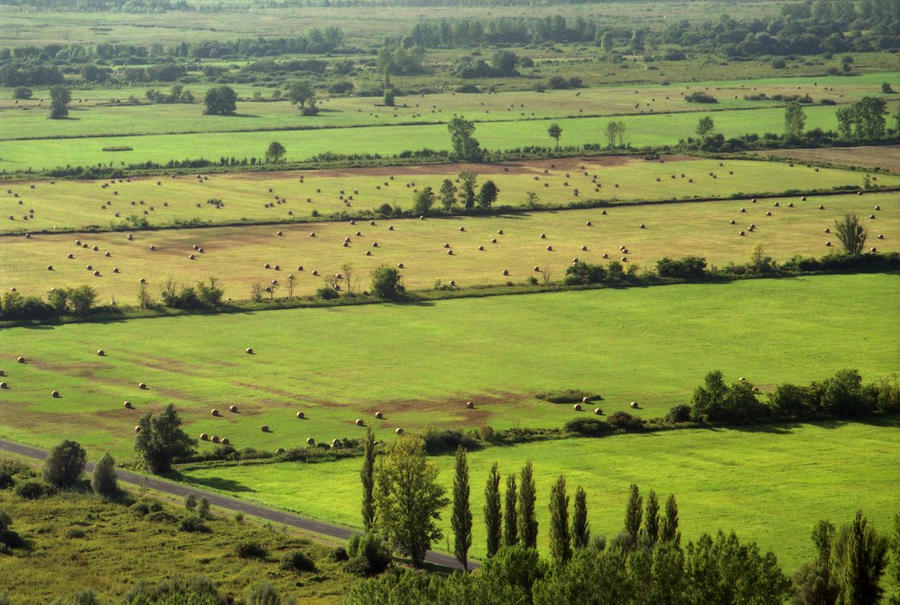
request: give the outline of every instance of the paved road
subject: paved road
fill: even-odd
[[[284,524],[304,530],[343,540],[347,539],[355,532],[350,529],[317,521],[286,512],[249,503],[208,491],[117,468],[117,477],[121,481],[183,498],[190,494],[207,497],[211,505],[221,508],[236,511],[263,519]],[[0,449],[35,459],[44,460],[47,455],[46,451],[36,448],[0,439]],[[463,568],[453,556],[428,550],[426,562],[439,566],[456,569]],[[93,463],[88,463],[86,471],[93,471]],[[469,562],[470,568],[478,567],[477,563]]]

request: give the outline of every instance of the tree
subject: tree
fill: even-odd
[[[571,557],[571,537],[569,533],[568,510],[569,498],[566,492],[566,482],[564,476],[560,476],[551,489],[549,508],[550,516],[549,538],[551,555],[558,562],[564,564],[568,562]]]
[[[33,92],[31,88],[24,86],[16,86],[13,91],[13,99],[22,99],[26,100],[32,98]]]
[[[516,68],[518,60],[518,56],[514,53],[510,51],[500,49],[494,52],[492,56],[492,65],[497,76],[504,77],[514,76],[518,75]]]
[[[518,519],[518,532],[522,545],[528,548],[536,548],[537,543],[538,525],[535,512],[536,490],[532,465],[529,460],[521,471],[517,513]]]
[[[870,527],[861,511],[857,511],[854,520],[850,526],[844,526],[835,544],[838,569],[837,578],[840,589],[839,602],[851,605],[871,605],[879,602],[884,591],[879,585],[880,579],[886,567],[888,543],[886,538],[878,535],[874,528]]]
[[[445,210],[450,210],[456,202],[456,195],[457,189],[453,182],[449,179],[444,179],[442,183],[439,196],[441,203]]]
[[[364,443],[364,463],[360,473],[363,490],[362,509],[362,514],[364,527],[367,532],[371,530],[375,519],[375,512],[373,491],[375,482],[374,478],[375,458],[375,445],[374,434],[372,430],[368,428],[366,439]]]
[[[288,98],[290,103],[298,106],[301,110],[310,100],[314,99],[314,90],[311,84],[305,81],[299,81],[292,83],[288,90]]]
[[[646,507],[644,513],[644,528],[642,534],[644,545],[651,547],[656,544],[659,538],[660,519],[659,518],[659,504],[655,491],[650,490],[648,494]]]
[[[451,141],[453,149],[452,158],[456,160],[475,162],[480,162],[483,158],[483,152],[480,148],[480,144],[473,136],[475,126],[473,122],[464,119],[460,117],[457,117],[452,119],[448,125],[448,129],[451,134]]]
[[[492,180],[487,180],[481,187],[478,197],[479,206],[486,208],[490,208],[494,201],[496,200],[499,190]]]
[[[516,503],[517,498],[516,479],[514,474],[507,475],[506,486],[506,490],[504,500],[504,546],[513,546],[518,544],[517,518]]]
[[[205,107],[204,114],[211,115],[230,115],[235,113],[236,107],[237,96],[233,89],[227,86],[220,86],[209,89],[206,93],[204,100]]]
[[[276,162],[280,161],[287,151],[281,143],[276,141],[272,141],[269,145],[266,152],[265,156],[267,161]]]
[[[554,123],[548,128],[548,135],[555,140],[555,150],[558,151],[559,149],[559,140],[561,136],[562,132],[561,128],[558,124]]]
[[[50,87],[50,95],[51,99],[50,110],[50,119],[61,119],[68,116],[68,104],[71,100],[71,93],[68,87],[60,85]]]
[[[84,285],[76,287],[68,288],[66,292],[68,300],[74,314],[81,316],[88,314],[96,299],[97,295],[96,290],[92,287],[88,285]]]
[[[91,482],[91,486],[94,492],[107,499],[111,499],[118,495],[118,490],[117,479],[115,469],[115,462],[109,453],[105,453],[95,465],[92,475]]]
[[[881,139],[885,136],[886,122],[884,115],[886,114],[886,103],[883,98],[871,97],[866,96],[861,99],[853,105],[857,139],[865,141],[876,141]]]
[[[785,134],[789,137],[800,138],[802,135],[806,119],[805,113],[801,105],[796,102],[790,102],[785,109]]]
[[[852,255],[858,255],[862,253],[867,236],[866,230],[860,223],[858,216],[849,214],[845,214],[845,216],[840,220],[835,221],[835,235],[841,242],[846,253]]]
[[[500,476],[496,461],[492,466],[485,488],[485,497],[484,516],[486,528],[487,548],[487,557],[493,556],[500,548],[502,541],[502,520],[501,503],[499,487],[500,481]]]
[[[678,531],[679,518],[678,520],[678,509],[676,499],[674,494],[669,496],[666,502],[666,512],[660,530],[660,541],[669,542],[673,542],[677,544],[680,542],[680,534]]]
[[[162,413],[154,415],[149,412],[142,417],[138,424],[139,429],[135,442],[135,450],[140,453],[149,470],[155,474],[165,473],[171,470],[171,466],[174,459],[191,455],[194,451],[195,440],[191,438],[180,428],[181,422],[172,404],[168,404]]]
[[[473,173],[466,171],[459,173],[458,177],[460,181],[460,191],[461,201],[466,209],[471,209],[474,205],[476,198],[475,187],[477,176]]]
[[[625,528],[625,532],[629,539],[633,547],[638,544],[638,540],[641,522],[643,504],[643,500],[640,494],[637,484],[631,484],[630,489],[630,496],[626,507]]]
[[[852,129],[855,118],[855,112],[853,106],[841,106],[836,111],[836,118],[838,122],[838,132],[842,139],[849,140],[852,136]]]
[[[376,470],[376,527],[386,536],[392,545],[402,553],[409,556],[415,565],[421,564],[432,542],[441,538],[442,533],[436,522],[440,520],[440,511],[447,503],[443,488],[437,482],[438,467],[427,462],[424,441],[420,437],[402,436],[388,448],[386,454],[380,457]]]
[[[892,577],[894,585],[900,585],[900,509],[893,515],[893,528],[889,544],[892,562]],[[892,598],[892,605],[900,605],[900,596],[896,596]]]
[[[573,516],[572,521],[572,534],[573,544],[576,549],[587,548],[590,538],[590,529],[587,515],[586,494],[583,488],[579,486],[576,491]]]
[[[372,292],[374,296],[386,299],[396,299],[402,296],[404,289],[401,283],[401,276],[398,270],[394,268],[385,266],[380,266],[373,271],[372,276]]]
[[[470,491],[469,484],[469,472],[464,448],[460,446],[456,450],[455,467],[455,473],[453,489],[453,510],[451,518],[451,527],[454,533],[454,553],[457,559],[467,571],[468,567],[467,554],[472,542],[472,515],[469,502]]]
[[[389,88],[385,88],[383,98],[383,105],[390,107],[395,106],[395,93],[393,89]]]
[[[43,466],[42,473],[44,480],[59,488],[70,488],[76,485],[86,465],[86,452],[76,441],[65,440],[50,450]]]
[[[607,124],[605,132],[608,142],[608,148],[611,149],[615,148],[618,140],[618,146],[624,147],[624,137],[626,129],[625,121],[611,121]]]
[[[611,31],[605,31],[600,38],[601,42],[601,50],[605,53],[611,53],[613,50],[613,37]]]
[[[835,529],[834,525],[826,521],[819,521],[814,528],[812,534],[812,539],[816,547],[817,555],[815,561],[802,564],[794,576],[795,593],[792,599],[793,605],[803,605],[834,604],[838,596],[839,588],[834,577],[833,570],[832,553]]]
[[[427,186],[416,194],[415,193],[413,211],[420,215],[427,215],[435,202],[435,196],[431,187]]]
[[[699,120],[698,125],[696,129],[696,133],[702,138],[706,138],[714,129],[714,122],[711,117],[705,116]]]

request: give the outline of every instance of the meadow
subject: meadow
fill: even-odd
[[[734,530],[743,541],[756,541],[763,550],[772,550],[788,575],[816,553],[810,536],[814,523],[824,518],[838,525],[851,521],[856,509],[861,509],[879,532],[889,532],[891,517],[900,505],[895,491],[878,487],[900,483],[900,453],[893,438],[900,427],[900,420],[896,418],[867,423],[821,423],[754,427],[746,429],[684,430],[650,434],[531,443],[505,448],[489,448],[469,453],[473,534],[472,557],[484,557],[483,487],[491,465],[498,461],[501,474],[518,473],[527,460],[533,463],[538,497],[539,549],[547,556],[549,515],[547,505],[550,488],[560,475],[565,475],[570,497],[579,484],[587,491],[588,514],[592,535],[605,535],[609,541],[622,531],[630,483],[638,484],[646,500],[647,490],[654,489],[663,503],[670,493],[677,497],[682,543],[699,538],[701,533]],[[182,480],[207,488],[218,489],[242,499],[283,508],[352,527],[361,527],[359,504],[362,492],[357,478],[361,459],[347,459],[325,464],[284,463],[182,469]],[[430,458],[440,468],[439,481],[451,494],[454,459],[448,455]],[[453,552],[448,507],[439,523],[449,541],[440,546]]]
[[[340,216],[357,216],[376,211],[385,204],[403,210],[413,209],[416,193],[429,186],[437,196],[445,178],[459,188],[458,174],[466,170],[477,175],[476,190],[489,179],[500,189],[495,205],[517,207],[533,205],[554,209],[589,200],[602,200],[610,203],[702,199],[830,190],[841,187],[864,188],[866,174],[842,169],[802,166],[781,162],[700,159],[683,156],[664,156],[662,161],[648,161],[632,156],[601,156],[484,164],[461,164],[321,170],[241,172],[227,174],[165,175],[109,180],[27,180],[8,182],[0,193],[0,232],[15,233],[49,231],[128,229],[140,222],[156,228],[169,226],[289,222]],[[869,177],[872,185],[887,187],[900,186],[900,175],[881,174]],[[529,201],[529,191],[537,196],[535,203]]]
[[[816,196],[752,200],[633,205],[597,209],[548,211],[480,217],[455,217],[418,219],[386,219],[349,221],[163,230],[134,232],[131,240],[123,232],[47,234],[25,237],[0,236],[0,257],[16,260],[0,267],[0,287],[14,287],[26,295],[44,296],[50,287],[92,285],[101,303],[138,304],[139,280],[144,279],[149,295],[156,300],[169,279],[184,286],[215,276],[227,299],[249,300],[254,285],[274,287],[273,297],[311,296],[339,273],[342,291],[357,294],[369,290],[372,270],[382,265],[401,267],[403,283],[409,291],[420,291],[453,281],[461,288],[522,284],[529,280],[560,282],[574,257],[596,265],[616,260],[650,270],[665,256],[699,255],[715,266],[747,263],[759,245],[763,253],[783,262],[797,254],[817,257],[841,248],[834,234],[824,232],[846,213],[859,215],[869,233],[869,244],[882,252],[900,251],[900,193],[892,192],[862,195]],[[291,292],[288,283],[289,274],[296,278]],[[665,166],[651,163],[645,169]]]
[[[536,400],[536,393],[573,387],[602,395],[605,414],[629,409],[629,401],[639,401],[641,417],[658,417],[688,398],[709,370],[721,369],[729,382],[743,375],[766,391],[784,381],[806,382],[827,377],[842,368],[857,368],[867,382],[896,371],[900,338],[896,310],[900,304],[900,281],[895,275],[845,275],[617,290],[602,290],[451,300],[432,303],[325,308],[6,328],[0,346],[8,388],[0,391],[0,437],[47,448],[74,434],[94,458],[107,449],[122,463],[132,459],[133,428],[141,415],[174,402],[189,433],[227,436],[235,446],[268,449],[302,447],[309,436],[320,442],[364,436],[365,429],[354,424],[358,417],[374,429],[379,439],[392,439],[396,427],[419,432],[427,427],[458,428],[558,427],[580,415],[570,406]]]
[[[0,169],[10,172],[37,171],[67,166],[108,166],[117,167],[147,162],[164,165],[170,161],[203,158],[214,161],[224,158],[263,158],[270,141],[278,141],[286,148],[285,161],[292,162],[308,160],[320,154],[331,153],[347,155],[368,154],[387,156],[424,149],[450,150],[450,137],[445,124],[426,124],[400,127],[384,126],[304,130],[281,130],[246,132],[219,132],[184,134],[133,136],[114,136],[68,139],[9,140],[4,142]],[[559,143],[564,146],[597,145],[605,147],[608,142],[604,133],[610,117],[588,117],[478,123],[474,135],[486,149],[498,152],[532,146],[552,147],[553,141],[546,132],[551,124],[557,123],[564,131]],[[696,137],[698,112],[687,113],[631,115],[615,118],[626,125],[625,144],[637,147],[676,145],[680,140]],[[728,138],[755,133],[782,133],[784,128],[784,108],[711,111],[707,114],[714,119],[716,132]],[[805,108],[807,129],[836,130],[835,107],[816,106]],[[124,151],[102,151],[108,147],[132,148]],[[215,118],[235,121],[242,118]]]

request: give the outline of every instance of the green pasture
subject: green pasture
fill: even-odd
[[[100,301],[135,305],[141,278],[155,299],[169,278],[186,285],[215,276],[227,296],[239,300],[250,298],[253,285],[280,282],[273,296],[289,297],[288,274],[296,276],[292,296],[310,296],[337,273],[345,274],[350,266],[350,285],[342,279],[341,288],[358,294],[369,288],[371,272],[380,265],[402,266],[404,286],[413,291],[431,289],[437,280],[446,285],[451,280],[461,287],[522,283],[531,278],[561,282],[573,258],[604,264],[613,259],[651,270],[662,256],[700,255],[716,266],[747,262],[758,245],[781,263],[794,255],[819,256],[841,248],[836,236],[824,231],[846,212],[859,215],[869,234],[869,244],[884,252],[900,250],[900,195],[894,193],[862,195],[815,196],[772,199],[723,201],[613,207],[604,209],[545,211],[514,215],[413,219],[379,219],[375,221],[331,222],[163,230],[135,232],[131,241],[124,232],[46,234],[0,237],[0,257],[17,260],[0,265],[0,291],[14,286],[23,293],[44,296],[50,287],[90,284],[98,291]],[[810,176],[813,169],[769,163]],[[671,166],[649,163],[647,169]]]
[[[270,142],[277,139],[287,149],[285,161],[306,160],[321,153],[390,155],[418,149],[449,150],[450,139],[446,124],[405,126],[379,126],[335,129],[205,133],[176,135],[118,136],[77,139],[46,139],[5,141],[0,152],[0,170],[13,171],[41,170],[62,166],[122,166],[150,161],[164,165],[171,160],[263,157]],[[553,140],[546,134],[549,124],[558,123],[563,131],[560,145],[608,144],[604,132],[611,118],[565,118],[554,120],[537,120],[481,123],[477,125],[475,136],[486,149],[500,151],[529,146],[552,146]],[[694,137],[700,114],[692,112],[676,114],[634,115],[615,118],[626,123],[625,142],[635,147],[674,145],[681,139]],[[784,110],[780,108],[714,111],[711,107],[708,114],[714,119],[717,131],[729,138],[751,133],[784,132]],[[836,129],[835,107],[818,106],[806,108],[808,128]],[[132,147],[131,151],[102,151],[107,147]],[[211,119],[244,120],[238,117]]]
[[[699,82],[666,86],[655,84],[601,86],[576,90],[520,91],[467,94],[447,93],[396,97],[396,107],[383,106],[381,97],[326,97],[320,100],[321,114],[305,118],[286,100],[274,102],[241,101],[235,117],[203,116],[202,96],[210,85],[187,85],[199,102],[192,104],[117,105],[108,103],[111,98],[125,100],[132,95],[145,102],[146,88],[168,91],[168,87],[150,86],[143,88],[74,90],[69,120],[51,120],[47,118],[48,90],[36,89],[32,100],[15,102],[9,89],[0,89],[0,139],[45,138],[80,136],[269,130],[297,128],[334,128],[348,126],[392,125],[414,122],[446,123],[458,114],[479,122],[524,120],[585,115],[620,115],[766,108],[780,103],[773,101],[748,101],[743,96],[756,94],[781,95],[808,94],[817,102],[827,99],[840,103],[852,102],[865,95],[892,98],[881,93],[882,82],[896,80],[896,73],[876,73],[851,77],[791,78]],[[720,100],[715,106],[687,103],[683,96],[702,89]],[[233,87],[241,97],[251,97],[256,91],[269,99],[273,89],[240,85]]]
[[[403,209],[412,209],[417,192],[428,186],[438,195],[445,178],[456,182],[459,173],[468,170],[478,175],[477,188],[490,179],[501,189],[495,204],[517,207],[527,203],[529,191],[537,195],[540,206],[560,207],[586,200],[626,202],[720,198],[865,186],[865,174],[841,169],[815,168],[779,162],[730,160],[725,161],[669,156],[661,162],[623,156],[599,156],[477,165],[443,165],[332,170],[244,172],[198,176],[160,176],[111,180],[23,180],[0,185],[0,233],[66,229],[106,229],[130,225],[131,215],[156,227],[176,226],[188,222],[215,224],[246,222],[283,222],[376,210],[384,204]],[[870,176],[872,185],[899,186],[900,176],[887,174]],[[221,200],[223,204],[210,204],[207,200]]]
[[[538,495],[539,549],[548,555],[548,498],[551,486],[561,474],[566,476],[570,499],[579,484],[586,490],[591,533],[612,539],[624,528],[624,511],[631,483],[637,483],[645,497],[648,490],[656,490],[662,506],[669,494],[676,494],[683,541],[694,540],[703,532],[735,530],[742,540],[756,541],[762,550],[772,550],[787,573],[792,573],[801,563],[816,556],[810,535],[815,522],[826,518],[838,525],[851,521],[856,510],[861,509],[879,532],[889,533],[891,516],[900,508],[896,486],[900,480],[900,456],[895,439],[900,423],[896,418],[870,423],[823,423],[756,427],[743,430],[683,430],[645,435],[628,435],[597,439],[573,439],[490,448],[469,453],[474,538],[470,555],[484,556],[483,488],[492,462],[498,462],[502,474],[517,473],[529,459],[533,463]],[[183,479],[202,487],[217,489],[247,500],[262,503],[354,527],[361,527],[359,470],[360,458],[320,464],[286,463],[185,469]],[[440,470],[439,480],[452,494],[453,456],[433,457]],[[449,506],[442,514],[441,526],[447,539],[436,546],[452,552]]]
[[[354,425],[359,417],[382,439],[393,437],[395,429],[510,427],[557,427],[589,412],[575,413],[570,406],[537,400],[534,393],[563,388],[578,388],[601,394],[604,413],[629,409],[629,401],[639,401],[638,415],[656,418],[687,399],[709,370],[721,369],[731,382],[743,375],[766,391],[779,382],[819,380],[842,368],[857,368],[868,382],[898,371],[900,282],[894,275],[851,275],[737,282],[723,285],[692,285],[461,299],[424,304],[345,307],[27,327],[3,329],[0,352],[8,388],[0,391],[0,437],[46,448],[73,434],[95,456],[106,449],[123,462],[132,458],[133,428],[141,414],[174,402],[189,433],[225,436],[237,447],[268,449],[303,447],[309,436],[319,442],[363,436],[365,429]],[[128,399],[136,409],[123,408]],[[381,409],[384,421],[373,417]]]

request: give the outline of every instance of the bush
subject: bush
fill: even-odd
[[[85,533],[82,529],[78,528],[72,528],[67,531],[66,536],[69,539],[80,539],[85,537]]]
[[[565,431],[587,437],[599,437],[611,433],[614,429],[606,422],[596,418],[579,418],[568,421],[564,426]]]
[[[642,429],[644,421],[641,419],[633,416],[626,412],[620,411],[614,413],[607,418],[607,423],[615,429],[625,431],[637,431]]]
[[[257,584],[249,591],[247,601],[248,605],[281,605],[282,601],[281,597],[273,585],[267,582],[262,582]]]
[[[91,486],[94,492],[103,497],[109,499],[116,497],[119,493],[114,460],[107,452],[95,465],[91,480]]]
[[[136,502],[130,506],[130,510],[138,517],[142,517],[146,516],[149,512],[149,508],[145,502]]]
[[[666,417],[666,420],[671,423],[689,422],[691,418],[691,406],[684,404],[679,404],[671,408]]]
[[[124,599],[125,605],[147,605],[183,603],[189,603],[193,605],[224,605],[229,602],[218,591],[214,583],[206,577],[200,576],[186,578],[177,577],[154,585],[142,580]]]
[[[711,95],[701,92],[697,91],[686,96],[685,99],[687,102],[694,103],[717,103],[717,99]]]
[[[900,412],[900,378],[895,374],[888,377],[883,377],[876,386],[877,390],[876,408],[879,412],[886,413],[893,413]]]
[[[27,500],[36,500],[46,496],[50,496],[56,493],[55,487],[40,481],[32,480],[20,484],[16,489],[17,496]]]
[[[475,438],[460,431],[452,429],[440,430],[433,427],[428,427],[424,433],[423,438],[425,442],[426,451],[431,454],[454,451],[461,446],[470,451],[478,447],[478,443]]]
[[[201,518],[206,519],[210,517],[210,503],[208,499],[204,496],[199,499],[197,506],[197,513]]]
[[[705,258],[694,256],[688,256],[680,259],[674,259],[665,257],[657,261],[657,273],[661,276],[682,279],[696,279],[704,277],[706,273],[706,262]]]
[[[568,285],[582,285],[600,283],[604,281],[606,277],[606,269],[601,265],[590,265],[581,260],[567,267],[565,274],[565,283]]]
[[[307,555],[300,551],[294,551],[285,554],[280,561],[280,566],[282,570],[289,571],[316,571],[316,567],[314,561]]]
[[[705,379],[705,385],[696,387],[691,402],[693,420],[713,421],[742,422],[757,420],[767,415],[771,411],[757,400],[753,385],[746,381],[740,381],[730,386],[725,385],[721,371],[709,372]]]
[[[193,515],[186,515],[181,521],[179,527],[180,531],[188,532],[209,533],[210,529],[199,516]]]
[[[0,490],[9,488],[14,486],[15,482],[11,474],[4,471],[0,471]]]
[[[339,293],[331,287],[324,286],[319,288],[316,292],[316,296],[324,300],[331,300],[335,299],[339,297]]]
[[[330,560],[334,562],[347,561],[349,558],[347,551],[344,547],[336,547],[331,551],[329,556]]]
[[[23,86],[18,86],[14,88],[13,95],[13,99],[28,99],[32,98],[33,92],[29,87]]]
[[[386,299],[395,299],[400,297],[405,289],[401,284],[401,276],[398,270],[394,268],[385,266],[381,266],[373,270],[371,290],[374,296]]]
[[[369,534],[363,535],[355,534],[348,540],[347,553],[349,559],[347,570],[351,573],[361,576],[370,576],[380,574],[390,565],[392,558],[390,550],[378,534]]]
[[[151,512],[145,517],[149,521],[159,523],[173,523],[177,520],[175,516],[165,511],[157,511]]]
[[[235,551],[238,557],[245,559],[251,559],[253,558],[262,560],[266,559],[268,553],[266,549],[254,541],[246,541],[238,543],[235,547]]]
[[[566,389],[562,390],[537,393],[536,398],[554,403],[577,403],[599,401],[603,400],[602,395],[576,389]]]

